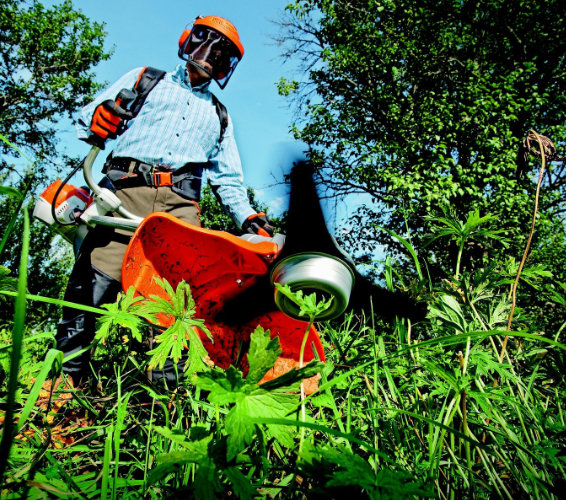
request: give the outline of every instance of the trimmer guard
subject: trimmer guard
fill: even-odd
[[[271,380],[298,365],[301,344],[308,323],[291,318],[276,309],[263,313],[241,325],[232,326],[239,321],[229,321],[230,326],[215,319],[225,302],[257,283],[259,278],[266,275],[270,264],[277,256],[279,249],[275,243],[268,241],[253,243],[225,232],[206,229],[185,222],[167,213],[157,212],[146,217],[136,230],[127,248],[122,269],[122,284],[125,291],[133,285],[137,293],[145,297],[155,295],[166,298],[166,294],[156,282],[155,277],[165,278],[174,288],[183,280],[189,284],[196,306],[196,317],[203,319],[213,335],[213,344],[201,331],[201,337],[212,361],[223,369],[236,363],[243,347],[246,348],[251,334],[258,325],[271,332],[272,338],[278,335],[282,352],[275,366],[261,381]],[[313,350],[308,346],[314,346],[320,361],[325,359],[323,348],[315,328],[311,327],[304,355],[304,363],[310,362],[314,357]],[[306,381],[306,393],[313,392],[317,386],[316,377]],[[243,357],[241,367],[247,371],[247,358]],[[160,326],[167,326],[167,320],[163,319]]]

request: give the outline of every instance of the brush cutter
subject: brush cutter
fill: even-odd
[[[326,229],[312,177],[312,170],[305,164],[295,166],[293,173],[287,238],[280,234],[272,238],[251,235],[235,236],[226,232],[206,229],[182,221],[167,213],[156,212],[143,219],[125,210],[113,192],[97,185],[92,175],[92,166],[100,150],[94,146],[82,163],[85,181],[92,193],[57,180],[42,194],[36,205],[34,215],[57,230],[77,248],[89,228],[98,224],[132,231],[133,235],[127,248],[122,267],[122,286],[125,291],[133,286],[137,294],[147,297],[154,295],[166,298],[165,293],[156,282],[155,277],[164,278],[175,288],[182,280],[189,284],[196,306],[196,316],[204,320],[214,339],[213,344],[203,333],[202,338],[213,362],[224,369],[241,357],[241,352],[258,324],[279,338],[282,352],[274,368],[263,380],[269,380],[298,365],[301,346],[308,323],[295,303],[275,288],[275,284],[288,285],[293,292],[316,293],[318,299],[330,300],[330,306],[318,319],[328,319],[339,316],[346,309],[354,281],[353,267],[345,254],[340,251]],[[325,361],[324,351],[316,329],[311,325],[304,355],[305,364],[316,358]],[[309,223],[305,224],[298,213],[306,209],[310,215]],[[312,392],[316,386],[316,380],[311,380],[306,392]],[[167,327],[167,320],[162,318],[160,326]]]

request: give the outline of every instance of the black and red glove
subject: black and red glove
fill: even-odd
[[[270,223],[266,216],[264,212],[260,212],[252,215],[247,218],[242,225],[242,228],[244,232],[253,234],[257,234],[261,236],[269,237],[273,236],[274,232],[273,228]]]
[[[109,99],[100,104],[95,110],[92,119],[90,129],[94,136],[90,140],[96,145],[103,146],[105,140],[110,139],[115,139],[120,132],[125,120],[131,118],[131,113],[127,112],[118,104],[113,100]]]

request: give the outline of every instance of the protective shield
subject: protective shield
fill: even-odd
[[[253,243],[225,232],[208,230],[184,222],[168,214],[157,212],[144,219],[132,238],[126,252],[122,270],[122,283],[125,291],[133,285],[137,293],[145,297],[155,295],[166,298],[164,291],[155,283],[154,276],[166,278],[174,288],[183,280],[189,284],[196,306],[196,316],[203,319],[215,338],[212,344],[202,332],[201,337],[212,361],[218,366],[226,368],[241,358],[240,368],[247,371],[247,358],[240,355],[248,344],[251,334],[258,325],[271,332],[272,337],[278,336],[282,352],[274,368],[264,378],[262,382],[272,379],[298,366],[301,345],[308,323],[291,318],[278,311],[274,303],[270,311],[261,306],[259,315],[240,321],[238,310],[230,310],[228,315],[222,314],[225,303],[229,302],[267,277],[270,265],[281,251],[275,243],[268,241]],[[314,349],[318,358],[325,361],[324,351],[316,329],[311,327],[304,356],[305,364],[315,358]],[[313,392],[317,386],[317,379],[305,381],[307,393]],[[253,311],[256,304],[250,302],[246,307]],[[167,319],[163,318],[161,326],[167,326]]]
[[[235,69],[241,57],[237,47],[225,36],[219,32],[206,26],[199,25],[195,25],[191,31],[180,53],[183,59],[187,60],[191,64],[201,69],[217,82],[220,87],[224,88]]]

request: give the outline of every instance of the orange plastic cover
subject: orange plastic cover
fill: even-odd
[[[167,279],[174,289],[183,280],[189,284],[197,309],[196,316],[203,319],[214,337],[213,345],[201,334],[212,361],[224,368],[236,362],[241,346],[245,346],[251,334],[258,325],[270,330],[272,336],[279,336],[282,353],[274,371],[266,376],[265,380],[276,377],[298,364],[300,347],[308,323],[291,318],[276,310],[261,314],[245,324],[235,327],[216,321],[215,317],[222,309],[224,303],[256,283],[259,278],[268,272],[269,265],[276,257],[279,250],[276,244],[269,241],[253,243],[225,232],[210,230],[192,225],[166,213],[157,212],[146,217],[135,232],[127,248],[122,270],[122,282],[124,290],[134,285],[136,291],[143,296],[157,295],[165,298],[165,293],[154,280],[156,276]],[[324,351],[315,327],[311,327],[307,346],[314,345],[319,358],[324,361]],[[315,358],[312,349],[306,348],[304,358],[305,363]]]
[[[61,190],[57,199],[56,208],[72,196],[76,196],[86,203],[90,203],[90,194],[85,189],[68,184],[65,184]],[[52,205],[56,193],[63,182],[60,180],[56,180],[50,184],[40,196]]]

